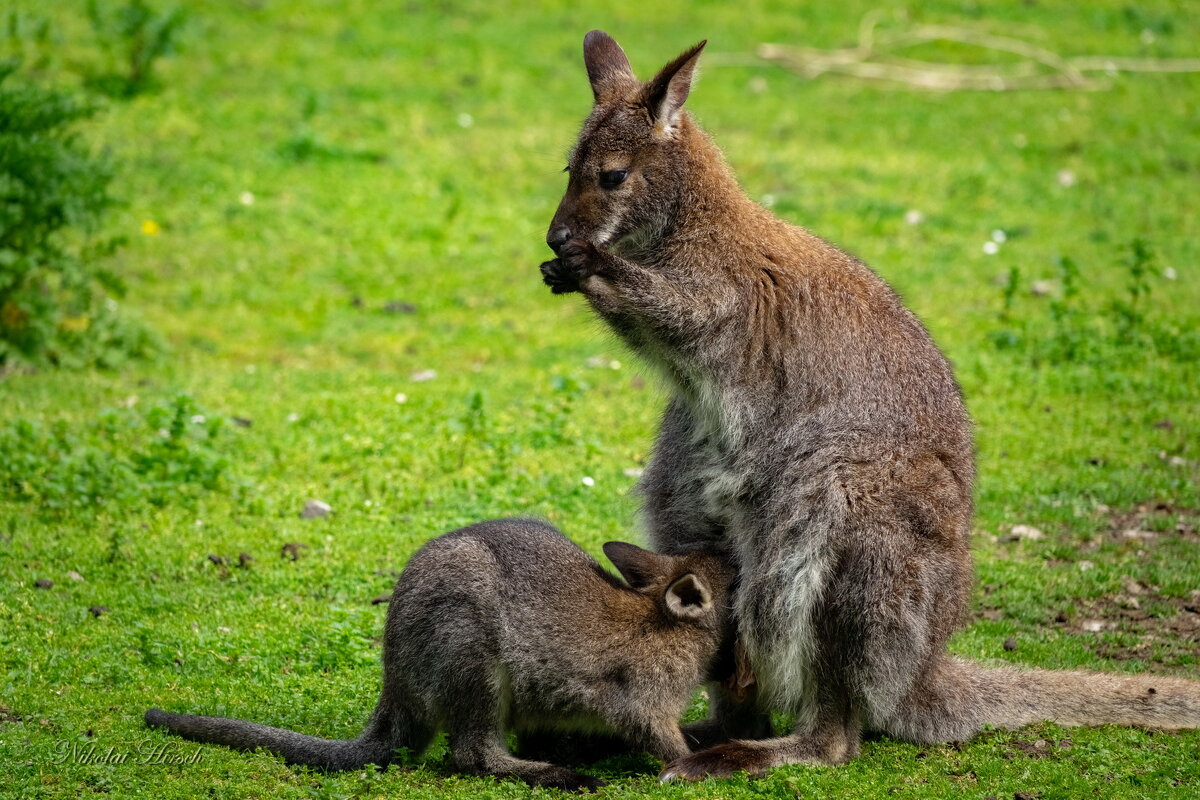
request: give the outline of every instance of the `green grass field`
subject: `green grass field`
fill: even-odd
[[[851,47],[862,14],[903,3],[664,2],[611,4],[406,3],[196,0],[175,54],[157,64],[160,90],[110,105],[82,131],[120,165],[114,192],[126,201],[107,228],[131,239],[112,264],[131,286],[121,306],[164,339],[163,357],[116,371],[11,373],[0,384],[0,797],[324,798],[538,796],[525,786],[453,775],[441,743],[406,767],[325,776],[265,756],[187,744],[142,726],[147,706],[239,716],[330,737],[355,736],[376,698],[383,594],[412,552],[430,536],[489,516],[532,515],[551,520],[594,554],[606,539],[636,539],[631,473],[644,462],[664,396],[656,382],[573,297],[552,297],[539,279],[544,232],[564,187],[563,160],[591,100],[580,57],[582,34],[597,26],[614,34],[644,77],[688,44],[708,38],[707,65],[688,106],[721,145],[751,195],[866,260],[900,291],[953,361],[978,426],[977,614],[952,645],[962,655],[1029,665],[1200,676],[1200,74],[1124,74],[1102,91],[934,92],[830,76],[810,81],[752,58],[759,42]],[[784,767],[768,777],[660,786],[649,759],[597,763],[611,797],[1194,798],[1200,795],[1200,734],[1044,726],[933,748],[875,739],[845,768]],[[1200,57],[1200,16],[1179,2],[910,3],[908,19],[1016,35],[1063,55]],[[101,56],[80,0],[17,0],[22,14],[49,20],[53,35],[34,80],[74,88]],[[982,56],[960,47],[928,46],[913,57],[971,62]],[[329,518],[299,517],[311,497],[331,505]]]

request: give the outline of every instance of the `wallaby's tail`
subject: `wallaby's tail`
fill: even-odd
[[[1010,729],[1046,720],[1067,726],[1113,724],[1172,730],[1200,728],[1200,682],[1169,677],[987,666],[964,659],[949,657],[943,659],[924,683],[914,691],[887,726],[889,733],[919,742],[966,740],[987,724]]]
[[[247,721],[217,717],[170,713],[155,708],[147,711],[144,718],[148,725],[165,728],[189,740],[220,744],[242,750],[265,749],[281,756],[290,764],[306,765],[333,771],[356,769],[369,764],[388,765],[399,746],[420,752],[428,744],[431,732],[411,719],[398,720],[394,715],[377,712],[359,738],[347,740],[330,740]]]

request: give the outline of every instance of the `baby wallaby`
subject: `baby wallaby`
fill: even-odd
[[[505,732],[572,731],[611,732],[668,763],[689,753],[678,724],[695,688],[731,663],[727,603],[732,572],[722,557],[707,551],[666,557],[623,542],[607,542],[603,550],[625,580],[617,579],[551,525],[529,520],[494,520],[473,525],[430,540],[411,558],[394,589],[384,629],[382,691],[370,723],[356,740],[328,740],[241,720],[148,710],[144,720],[190,739],[250,750],[263,747],[290,762],[332,770],[356,769],[370,763],[386,765],[399,747],[419,754],[440,729],[448,732],[455,767],[471,774],[518,778],[530,784],[571,790],[594,789],[602,782],[564,767],[514,757],[506,747]]]

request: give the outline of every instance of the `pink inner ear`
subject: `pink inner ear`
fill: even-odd
[[[706,40],[694,46],[666,65],[644,88],[644,96],[647,106],[656,120],[670,124],[678,114],[689,95],[700,53],[706,45]]]
[[[669,610],[676,615],[683,617],[699,617],[711,606],[711,596],[706,586],[694,574],[687,574],[671,584],[666,593],[666,603]]]

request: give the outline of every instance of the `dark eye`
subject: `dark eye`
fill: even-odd
[[[601,187],[605,189],[613,189],[620,185],[626,180],[628,173],[628,169],[619,169],[602,172],[599,181]]]

